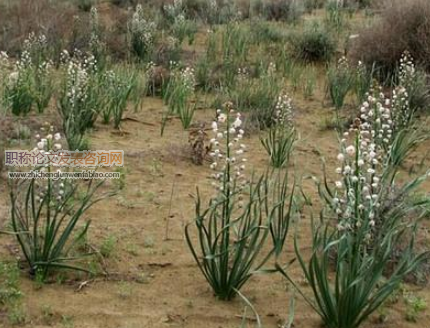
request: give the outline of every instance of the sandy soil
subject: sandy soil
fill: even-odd
[[[130,112],[126,115],[140,121],[125,120],[123,125],[124,135],[114,134],[111,127],[99,125],[91,135],[92,149],[124,149],[126,156],[126,187],[119,195],[94,207],[86,216],[92,220],[88,242],[97,249],[109,235],[117,239],[112,256],[104,261],[103,267],[107,275],[90,279],[84,275],[58,283],[47,284],[40,288],[23,272],[20,281],[24,295],[24,306],[27,316],[27,327],[125,328],[156,327],[223,328],[240,326],[245,304],[239,297],[231,302],[222,302],[215,298],[193,260],[184,239],[184,225],[193,219],[194,207],[192,196],[197,185],[207,196],[213,192],[210,183],[208,166],[194,166],[187,154],[188,132],[182,130],[178,121],[172,121],[167,128],[165,135],[161,138],[159,124],[163,106],[160,100],[149,98],[144,101],[142,110],[136,113]],[[298,175],[309,174],[321,176],[321,156],[325,157],[329,168],[334,168],[334,161],[337,151],[336,137],[333,131],[321,131],[322,117],[331,114],[330,109],[323,107],[320,101],[305,101],[295,96],[296,114],[296,123],[301,136],[294,158]],[[242,291],[253,304],[260,316],[265,327],[280,327],[288,316],[288,307],[292,295],[284,279],[278,275],[260,275],[252,278]],[[417,323],[410,323],[404,320],[405,310],[402,300],[390,308],[386,323],[378,323],[376,315],[363,327],[372,328],[386,327],[395,328],[425,328],[430,318],[428,311],[420,315]],[[320,327],[320,320],[301,298],[297,296],[294,327],[313,328]],[[248,158],[257,171],[266,167],[267,159],[257,135],[247,136],[245,141],[249,148]],[[304,217],[300,222],[299,232],[302,249],[306,254],[310,245],[309,217]],[[16,256],[14,238],[1,236],[0,241],[2,258],[11,259]],[[0,197],[0,218],[3,226],[8,217],[6,186],[2,181]],[[213,109],[198,110],[197,119],[210,122],[213,115]],[[411,285],[407,288],[428,299],[430,295],[430,289]],[[285,261],[291,260],[294,256],[290,235],[284,257]],[[303,277],[296,264],[290,270],[297,281],[302,281]],[[315,187],[305,182],[305,191],[315,199]],[[8,327],[7,318],[0,315],[0,327]],[[256,325],[251,318],[247,322],[248,328]],[[43,313],[47,307],[52,315],[48,318]],[[247,315],[252,318],[252,313],[248,310]],[[322,99],[322,94],[315,98]]]

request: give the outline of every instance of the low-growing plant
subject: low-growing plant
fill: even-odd
[[[304,74],[304,69],[303,65],[299,64],[293,64],[290,70],[290,72],[289,76],[291,88],[295,91],[298,89],[301,84],[302,80],[303,72]]]
[[[271,180],[270,175],[265,175],[249,184],[244,174],[246,159],[242,156],[246,148],[241,142],[244,132],[241,128],[242,123],[240,114],[234,114],[231,108],[231,104],[227,104],[227,113],[218,112],[218,120],[211,125],[215,136],[211,141],[214,146],[212,154],[214,161],[210,167],[215,170],[213,184],[217,191],[217,195],[210,200],[208,206],[203,206],[201,196],[197,193],[195,221],[187,225],[185,232],[187,242],[194,258],[203,274],[215,293],[220,299],[229,300],[233,298],[254,273],[260,269],[270,258],[272,254],[279,254],[283,247],[288,232],[293,205],[292,194],[288,195],[288,173],[284,177],[276,176],[275,180]],[[263,249],[271,235],[273,242],[273,249],[265,255]],[[193,226],[197,234],[197,243],[192,236]]]
[[[0,290],[0,308],[11,305],[15,304],[23,295],[20,289],[19,282],[19,270],[17,265],[15,264],[4,262],[0,262],[0,275],[1,279]]]
[[[263,8],[263,13],[266,19],[271,20],[285,21],[291,23],[296,23],[300,19],[304,12],[304,6],[302,1],[292,0],[271,0],[264,3]]]
[[[90,12],[91,9],[94,5],[96,1],[94,0],[75,0],[75,2],[79,9],[85,12]]]
[[[196,85],[200,88],[205,92],[209,92],[211,88],[215,86],[215,81],[212,81],[212,67],[206,55],[203,55],[197,59],[196,66],[196,71],[195,75],[196,81]]]
[[[337,47],[337,43],[328,30],[318,23],[312,23],[314,24],[305,26],[303,31],[291,34],[290,38],[293,54],[299,59],[306,61],[327,61],[332,57],[335,52]]]
[[[111,234],[104,239],[100,247],[100,253],[103,257],[108,258],[112,257],[113,254],[115,250],[115,248],[117,244],[117,238],[115,235]]]
[[[317,82],[317,78],[314,66],[310,68],[307,68],[304,73],[303,80],[304,78],[303,85],[303,95],[305,99],[311,99],[314,95]]]
[[[265,43],[275,43],[283,41],[287,38],[284,32],[275,25],[269,22],[259,19],[253,20],[251,25],[250,30],[253,36],[253,42],[258,44]]]
[[[409,294],[404,295],[404,299],[406,306],[406,312],[405,316],[407,321],[413,322],[417,322],[417,321],[419,314],[427,309],[427,302],[421,297],[409,293]]]
[[[70,252],[89,227],[89,222],[85,224],[85,228],[77,236],[75,232],[78,224],[87,210],[96,203],[108,196],[104,195],[96,198],[95,193],[102,185],[104,180],[93,186],[92,180],[78,198],[77,194],[82,192],[78,183],[52,179],[40,180],[35,179],[19,181],[9,181],[11,206],[11,214],[12,230],[16,237],[31,275],[43,281],[55,270],[59,269],[86,270],[73,264],[77,257],[70,257]],[[41,151],[50,153],[63,148],[59,143],[61,136],[57,133],[53,137],[51,133],[37,143],[37,148]],[[40,169],[52,172],[51,166]]]
[[[221,44],[222,48],[222,54],[224,62],[230,62],[242,64],[246,62],[249,52],[251,42],[250,33],[249,29],[245,26],[236,22],[231,22],[226,25],[224,30],[222,34]]]
[[[240,69],[235,80],[234,86],[227,88],[228,96],[240,111],[248,113],[249,124],[262,128],[270,126],[273,122],[273,116],[276,99],[281,92],[283,87],[283,80],[277,73],[276,65],[271,62],[259,78],[251,78],[249,72],[245,69]]]
[[[269,156],[271,164],[274,168],[280,168],[288,165],[289,160],[296,137],[296,132],[293,125],[292,118],[292,100],[287,94],[283,93],[278,97],[275,109],[274,118],[273,117],[274,122],[269,129],[268,136],[260,139]]]
[[[327,22],[329,26],[333,27],[336,31],[338,34],[340,31],[345,23],[343,8],[341,2],[336,0],[328,0],[325,7],[326,15],[326,22]]]

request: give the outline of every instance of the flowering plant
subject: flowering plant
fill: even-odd
[[[186,67],[182,69],[179,68],[176,63],[172,62],[171,65],[171,72],[169,80],[163,92],[163,98],[168,107],[168,111],[163,119],[162,132],[163,133],[165,124],[169,115],[178,115],[181,121],[183,128],[186,129],[191,125],[194,114],[195,106],[194,107],[190,104],[190,100],[194,93],[196,81],[195,80],[194,69],[190,67]]]
[[[67,51],[63,51],[63,56],[65,60],[66,73],[63,79],[57,106],[60,114],[63,120],[63,128],[69,148],[74,150],[78,149],[83,150],[88,146],[85,143],[84,135],[87,130],[93,127],[100,111],[103,107],[104,98],[97,74],[97,62],[94,56],[90,55],[82,58],[70,58]]]
[[[296,132],[293,125],[292,118],[292,101],[287,94],[282,93],[278,98],[275,109],[273,123],[269,130],[268,136],[260,139],[270,158],[271,164],[274,168],[279,168],[284,166],[288,163],[290,156],[296,137]]]
[[[40,114],[47,108],[53,93],[52,72],[52,62],[46,59],[46,38],[43,34],[37,37],[32,32],[24,42],[23,50],[18,60],[13,67],[11,73],[9,73],[10,65],[8,56],[4,52],[0,54],[0,74],[3,78],[3,101],[8,109],[9,107],[14,115],[27,115],[35,105]]]
[[[377,97],[370,95],[361,108],[361,115],[341,141],[341,151],[336,158],[340,164],[336,171],[340,178],[335,183],[335,188],[331,188],[326,178],[319,186],[320,195],[328,206],[321,213],[321,222],[314,231],[312,256],[307,263],[302,256],[296,238],[295,248],[298,259],[307,281],[311,285],[314,299],[308,297],[295,285],[306,300],[321,317],[328,328],[357,328],[391,295],[406,276],[414,271],[428,256],[429,252],[418,252],[414,249],[415,233],[418,222],[426,213],[430,200],[415,199],[411,196],[426,178],[428,174],[416,178],[402,186],[395,183],[400,165],[417,141],[415,133],[396,124],[396,106],[381,94]],[[329,282],[330,260],[335,255],[335,280]],[[400,256],[393,262],[393,251],[402,248]],[[278,269],[290,282],[295,283],[278,264]],[[387,274],[388,263],[393,270]]]
[[[145,18],[144,11],[142,5],[138,4],[136,8],[128,25],[128,28],[130,36],[130,45],[132,50],[138,58],[144,61],[148,61],[150,60],[154,50],[156,38],[156,23]]]
[[[213,175],[213,185],[218,193],[209,202],[208,206],[203,208],[199,192],[197,192],[196,211],[196,220],[186,226],[186,239],[194,258],[209,284],[220,299],[227,300],[231,299],[248,280],[254,272],[260,269],[270,258],[272,254],[279,254],[283,247],[288,232],[293,204],[293,193],[288,198],[288,173],[283,178],[279,176],[273,181],[269,173],[262,176],[256,181],[250,181],[246,178],[245,171],[246,158],[244,156],[246,148],[242,141],[244,133],[241,127],[242,123],[241,115],[234,112],[228,103],[226,113],[218,111],[217,121],[213,122],[212,126],[214,137],[211,141],[214,147],[211,155],[214,160],[210,167],[215,171]],[[273,246],[272,250],[261,258],[261,254],[269,236],[272,236]],[[195,226],[199,242],[195,243],[191,234],[191,226]]]
[[[70,263],[80,258],[70,254],[74,247],[85,235],[89,226],[89,222],[86,223],[80,233],[75,234],[78,223],[84,214],[91,206],[108,196],[104,195],[97,198],[93,197],[104,181],[99,182],[94,187],[91,180],[83,191],[76,182],[68,182],[64,180],[55,180],[51,179],[41,180],[34,178],[30,180],[24,180],[17,182],[9,180],[11,207],[11,219],[13,232],[17,239],[32,276],[36,276],[43,281],[51,274],[53,270],[60,269],[86,270]],[[48,153],[62,149],[61,141],[62,137],[58,132],[54,134],[52,125],[47,131],[44,127],[43,132],[48,133],[43,139],[38,135],[37,149],[41,152]],[[49,172],[54,168],[50,166],[38,168]]]

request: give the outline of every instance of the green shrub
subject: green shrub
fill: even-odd
[[[273,122],[273,116],[277,99],[283,88],[283,84],[284,80],[277,74],[276,66],[271,62],[259,78],[252,78],[246,69],[240,69],[233,85],[227,89],[228,98],[232,100],[236,108],[242,112],[248,113],[248,119],[247,123],[254,127],[261,128],[269,127]]]
[[[263,14],[265,18],[269,20],[273,20],[291,22],[296,22],[300,19],[304,12],[304,6],[302,1],[290,0],[271,0],[266,2],[263,6]]]
[[[75,0],[77,7],[81,10],[87,12],[89,12],[94,5],[95,5],[96,1],[94,0]]]
[[[302,32],[295,32],[290,37],[290,41],[292,49],[292,54],[297,58],[306,61],[329,61],[335,52],[337,47],[337,43],[328,30],[321,25],[316,23],[306,26]]]

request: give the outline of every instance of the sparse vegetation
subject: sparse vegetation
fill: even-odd
[[[429,147],[429,27],[430,7],[427,0],[386,1],[348,0],[62,0],[0,0],[0,172],[0,219],[0,278],[0,326],[113,326],[278,327],[376,328],[380,325],[421,328],[427,321],[428,286],[413,287],[430,279],[428,171],[430,160],[425,150]],[[312,316],[298,297],[303,297],[321,321]],[[239,301],[228,302],[239,297],[246,305],[245,313]],[[111,202],[98,201],[118,193]],[[49,159],[49,163],[39,163],[40,155]]]

